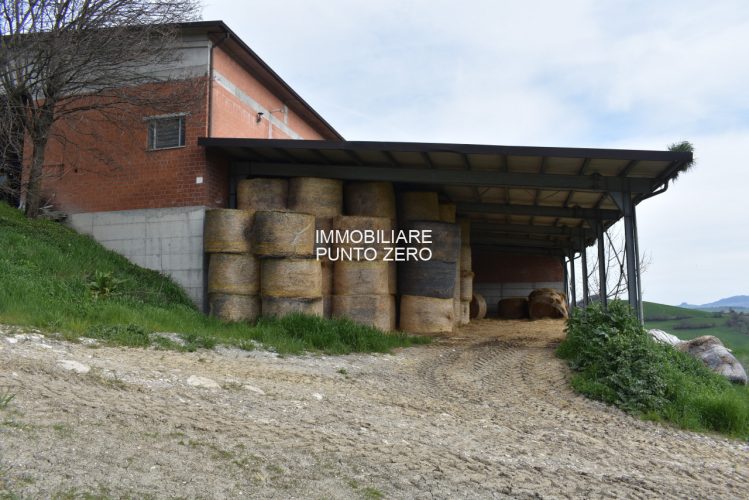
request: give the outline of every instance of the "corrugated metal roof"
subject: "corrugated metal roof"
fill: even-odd
[[[625,192],[636,204],[664,188],[669,180],[692,161],[692,153],[662,151],[421,143],[209,138],[201,138],[198,143],[211,150],[218,150],[234,160],[234,172],[243,176],[309,176],[356,180],[382,180],[394,182],[399,190],[437,190],[445,201],[456,202],[459,214],[473,220],[472,244],[562,255],[592,243],[595,238],[592,226],[597,219],[607,228],[623,216],[608,192]]]

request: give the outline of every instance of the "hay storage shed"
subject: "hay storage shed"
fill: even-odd
[[[598,242],[599,252],[603,251],[602,236],[611,225],[623,218],[625,226],[629,302],[641,316],[641,295],[635,208],[640,202],[667,189],[669,181],[692,161],[692,153],[664,151],[413,143],[253,139],[205,138],[198,142],[209,151],[230,158],[230,207],[236,206],[237,183],[248,177],[317,177],[353,181],[388,181],[394,184],[396,192],[437,192],[441,202],[455,204],[457,217],[470,223],[470,259],[472,263],[473,289],[485,297],[490,315],[495,313],[499,299],[527,295],[533,288],[548,287],[567,291],[574,305],[579,293],[587,302],[592,291],[574,289],[574,259],[582,257],[583,270],[588,268],[582,250]],[[605,297],[605,290],[596,290],[599,295]]]

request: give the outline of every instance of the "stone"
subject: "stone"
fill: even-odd
[[[261,389],[257,387],[250,385],[244,385],[243,387],[244,389],[258,394],[259,395],[265,395],[265,392]]]
[[[651,329],[647,332],[652,338],[658,342],[670,345],[675,346],[683,342],[677,337],[662,330],[656,329]]]
[[[747,375],[745,369],[717,337],[711,336],[702,336],[691,340],[682,342],[675,346],[678,350],[688,353],[701,361],[710,369],[714,372],[726,377],[730,382],[747,385]]]
[[[204,388],[211,389],[220,389],[220,385],[214,380],[206,377],[191,375],[187,380],[187,384],[194,387]]]
[[[81,374],[85,374],[90,371],[90,367],[82,363],[72,360],[59,360],[57,363],[60,367],[66,370]]]

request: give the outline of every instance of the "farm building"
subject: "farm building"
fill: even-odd
[[[457,323],[475,292],[485,298],[489,314],[495,314],[500,300],[528,295],[533,289],[550,288],[569,292],[573,305],[579,293],[587,300],[590,290],[574,290],[574,266],[568,265],[587,247],[594,244],[611,225],[624,217],[630,303],[639,310],[640,296],[635,205],[665,190],[670,179],[692,160],[691,153],[655,151],[347,141],[222,22],[198,22],[182,26],[182,76],[207,82],[204,96],[177,114],[153,115],[145,110],[134,118],[135,128],[125,136],[113,128],[105,144],[124,150],[122,165],[114,169],[87,150],[60,142],[49,146],[43,186],[45,197],[56,209],[66,212],[71,225],[138,264],[173,276],[200,307],[209,309],[208,291],[224,300],[210,304],[217,308],[246,307],[255,312],[310,307],[322,314],[346,310],[352,315],[386,315],[382,328],[395,327],[398,314],[403,328],[405,309],[422,315],[439,310],[449,317],[444,322]],[[259,231],[269,238],[277,228],[289,230],[304,221],[288,214],[311,215],[313,228],[339,229],[355,222],[353,218],[388,219],[382,229],[432,227],[437,235],[432,249],[451,247],[427,267],[383,265],[333,271],[305,271],[313,247],[295,251],[291,242],[272,251],[251,246]],[[235,295],[251,299],[230,303],[211,281],[208,265],[215,260],[228,271],[246,265],[265,273]],[[274,291],[270,276],[286,277],[314,293]],[[246,230],[253,225],[246,247],[233,245],[220,228]],[[237,222],[236,215],[216,209],[240,209],[255,221]],[[379,227],[377,220],[359,220],[354,227]],[[245,255],[241,259],[214,255]]]

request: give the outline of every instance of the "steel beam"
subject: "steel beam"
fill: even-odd
[[[585,306],[588,306],[590,303],[590,298],[588,282],[587,250],[583,243],[581,255],[582,271],[583,300]]]
[[[625,236],[625,252],[627,271],[628,302],[642,324],[644,321],[644,317],[642,305],[639,262],[639,247],[637,239],[636,217],[635,206],[629,193],[615,192],[609,194],[622,211],[624,216]]]
[[[571,253],[569,261],[570,263],[570,285],[571,299],[570,303],[572,308],[577,307],[576,292],[576,285],[575,260],[574,253]]]
[[[393,182],[431,184],[447,184],[457,186],[511,187],[590,191],[600,192],[625,190],[635,193],[649,193],[652,189],[652,178],[643,178],[590,175],[586,176],[572,175],[504,172],[493,171],[433,169],[427,172],[422,168],[363,166],[355,164],[326,164],[283,162],[235,162],[233,166],[234,172],[255,176],[303,176],[366,181],[384,180]]]
[[[457,212],[462,213],[505,214],[510,215],[532,215],[550,217],[611,220],[617,220],[621,217],[621,213],[617,210],[607,209],[599,209],[576,207],[555,207],[509,204],[483,203],[459,203],[457,205]]]
[[[547,226],[520,224],[494,224],[490,222],[480,221],[474,221],[470,229],[479,231],[524,234],[554,235],[590,238],[596,234],[593,231],[585,228],[562,226]]]
[[[599,278],[599,301],[603,309],[606,309],[608,305],[607,286],[606,279],[607,281],[605,246],[603,225],[598,221],[595,223],[597,235],[598,264]]]

